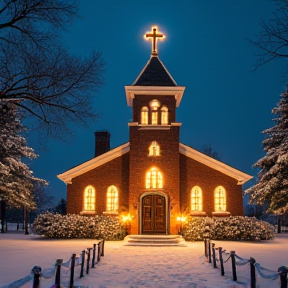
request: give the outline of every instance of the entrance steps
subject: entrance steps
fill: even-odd
[[[124,238],[124,242],[125,242],[124,246],[183,246],[181,247],[186,246],[185,243],[185,239],[180,235],[129,235]]]

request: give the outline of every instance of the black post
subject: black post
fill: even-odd
[[[25,235],[29,235],[28,228],[27,212],[26,204],[24,207],[24,226],[25,232],[24,233]]]
[[[32,288],[39,288],[40,286],[40,279],[39,279],[41,275],[41,267],[37,266],[36,267],[35,265],[31,271],[33,274],[33,284]]]
[[[104,247],[105,239],[102,239],[102,245],[101,256],[104,257]]]
[[[222,247],[220,247],[218,248],[219,252],[219,257],[221,272],[221,276],[224,276],[225,272],[224,271],[223,259],[222,254]]]
[[[208,256],[207,249],[206,238],[202,239],[204,240],[204,254],[207,259]]]
[[[91,268],[95,268],[95,263],[96,249],[96,244],[93,244],[93,250],[92,259],[92,263]]]
[[[84,277],[84,269],[85,255],[85,250],[83,250],[82,253],[82,258],[81,267],[80,274],[80,278]]]
[[[87,263],[86,270],[86,274],[89,274],[89,270],[90,260],[90,253],[92,248],[87,248]]]
[[[58,259],[57,258],[56,263],[55,265],[57,266],[56,270],[55,283],[56,288],[61,288],[60,285],[60,280],[61,270],[61,266],[63,262],[63,259]]]
[[[99,263],[100,259],[100,249],[101,241],[103,240],[100,240],[97,245],[97,249],[98,247],[97,252],[97,263]]]
[[[70,277],[70,281],[69,288],[73,288],[74,282],[74,274],[75,262],[76,254],[72,254],[71,260]]]
[[[236,268],[235,253],[235,251],[230,251],[231,261],[232,265],[232,269],[233,281],[237,281]]]
[[[208,263],[212,263],[211,258],[211,246],[210,243],[211,245],[209,238],[208,240]]]
[[[256,261],[254,258],[250,257],[250,270],[251,286],[250,284],[251,288],[256,288],[256,280],[255,265],[253,265],[257,262]]]
[[[281,233],[281,220],[278,215],[277,224],[277,233]]]
[[[281,284],[280,288],[287,288],[287,273],[288,269],[284,266],[282,266],[278,268],[278,272],[280,275]]]
[[[5,215],[6,204],[4,200],[0,200],[0,212],[1,228],[1,233],[5,233],[4,225]]]
[[[216,262],[215,247],[215,243],[212,243],[212,248],[213,262],[213,267],[216,268],[217,268]]]

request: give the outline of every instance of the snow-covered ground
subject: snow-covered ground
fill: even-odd
[[[105,246],[105,255],[95,269],[90,269],[89,275],[85,274],[84,278],[79,279],[79,265],[75,271],[75,284],[92,288],[125,287],[129,288],[148,287],[158,288],[163,287],[201,288],[248,287],[234,282],[226,276],[221,276],[219,269],[213,269],[211,264],[207,263],[203,257],[203,242],[186,242],[186,247],[146,247],[124,246],[124,241],[106,241]],[[47,239],[34,235],[24,235],[19,232],[9,232],[0,235],[0,287],[4,287],[8,284],[29,275],[31,270],[35,265],[39,266],[44,270],[51,267],[59,257],[67,261],[73,253],[80,254],[82,250],[93,246],[94,240],[61,240]],[[236,254],[244,258],[253,257],[264,267],[277,271],[278,267],[286,265],[288,261],[288,234],[279,234],[272,240],[255,243],[250,242],[214,241],[217,247],[221,246],[228,251],[235,250]],[[52,286],[55,277],[47,280],[41,280],[41,288],[48,288]],[[259,287],[281,287],[275,284],[267,284]],[[31,287],[31,282],[22,288]]]

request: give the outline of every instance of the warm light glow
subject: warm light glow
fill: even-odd
[[[151,121],[152,123],[150,124],[154,125],[157,125],[158,123],[158,112],[156,111],[152,111],[152,117]]]
[[[154,167],[149,171],[147,172],[146,177],[146,188],[148,189],[153,188],[151,189],[159,188],[163,188],[163,180],[161,172],[160,172]]]
[[[202,211],[202,191],[200,187],[196,186],[194,186],[191,191],[191,211]]]
[[[153,99],[153,100],[149,102],[149,106],[150,105],[152,111],[157,111],[161,104],[157,99]]]
[[[84,195],[84,211],[95,211],[95,201],[96,203],[95,194],[95,190],[92,186],[88,186],[85,188]]]
[[[226,192],[224,187],[220,186],[218,186],[214,191],[214,198],[215,208],[215,212],[225,212],[226,210]]]
[[[161,109],[161,124],[168,124],[168,108],[165,106],[164,105]]]
[[[184,217],[182,213],[180,218],[180,215],[178,218],[177,216],[177,221],[185,222],[187,218],[188,217]]]
[[[132,220],[132,218],[130,214],[126,215],[122,215],[122,220],[123,222],[127,222]]]
[[[160,148],[159,144],[155,141],[153,141],[149,148],[149,156],[160,156]]]
[[[157,41],[165,39],[165,35],[162,33],[158,32],[158,28],[157,26],[153,26],[152,29],[152,31],[145,33],[144,38],[147,40],[152,40],[152,55],[158,55],[157,50]]]
[[[106,211],[109,212],[117,212],[118,210],[118,192],[117,188],[113,185],[108,187],[107,194]]]
[[[141,124],[143,124],[147,125],[148,123],[148,107],[144,106],[143,108],[142,106],[141,113]]]

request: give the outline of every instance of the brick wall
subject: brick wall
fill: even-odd
[[[188,207],[190,213],[190,192],[192,188],[197,185],[202,189],[203,201],[203,209],[207,214],[207,216],[212,216],[212,212],[214,212],[214,189],[219,185],[223,186],[226,190],[226,211],[230,212],[232,216],[239,215],[243,215],[244,211],[243,210],[242,185],[237,185],[237,180],[226,175],[194,160],[189,158],[182,154],[180,154],[180,177],[181,203],[180,207],[181,211],[185,211]]]
[[[107,188],[112,185],[116,186],[118,190],[119,200],[119,207],[124,206],[128,207],[128,197],[129,175],[129,152],[117,158],[90,171],[72,179],[72,184],[67,184],[67,213],[74,214],[79,214],[83,209],[83,196],[85,188],[89,185],[91,185],[95,188],[96,192],[96,214],[102,214],[102,212],[106,211],[106,196]]]

